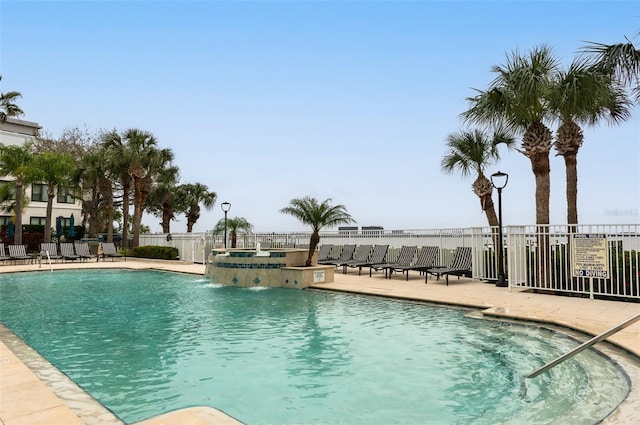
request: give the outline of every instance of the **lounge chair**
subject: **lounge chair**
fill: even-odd
[[[389,251],[389,245],[375,245],[373,249],[369,255],[369,257],[366,261],[356,262],[350,263],[344,266],[342,272],[347,275],[347,267],[358,268],[358,275],[362,275],[362,267],[370,267],[375,264],[379,264],[387,262],[387,254]],[[369,269],[369,275],[371,275],[371,269]]]
[[[325,244],[320,246],[318,253],[318,260],[317,260],[319,264],[323,261],[327,261],[332,259],[331,257],[331,253],[333,248],[333,244]]]
[[[351,260],[356,249],[356,245],[348,244],[349,245],[344,245],[338,259],[334,260],[319,261],[319,264],[332,265],[336,267],[340,264]]]
[[[408,281],[409,271],[413,270],[425,274],[425,284],[429,275],[425,272],[429,269],[442,266],[437,264],[438,259],[439,247],[435,246],[424,246],[419,251],[415,262],[408,266],[402,266],[395,268],[395,271],[401,271],[406,274],[404,279]]]
[[[97,255],[91,254],[88,243],[77,241],[74,242],[75,250],[76,254],[79,256],[81,261],[86,261],[93,258],[97,258]]]
[[[384,270],[385,274],[385,278],[390,277],[392,272],[398,267],[409,266],[413,261],[417,251],[417,246],[402,246],[398,255],[397,259],[393,262],[389,262],[385,263],[371,265],[369,274],[371,278],[372,273],[372,269],[379,270]]]
[[[346,269],[349,264],[353,264],[367,262],[370,256],[373,245],[367,244],[365,245],[359,245],[354,253],[353,258],[347,261],[340,262],[336,264],[336,267],[343,267],[343,274],[346,274]]]
[[[472,265],[472,251],[471,247],[457,247],[454,257],[450,266],[441,268],[431,268],[426,270],[427,273],[436,276],[438,280],[440,276],[444,275],[446,278],[446,284],[448,287],[448,279],[449,275],[455,275],[459,277],[464,275],[470,277],[472,273],[471,269]]]
[[[58,248],[56,243],[40,243],[41,251],[41,255],[42,259],[47,259],[54,261],[62,260],[63,258],[58,252]]]
[[[113,242],[103,242],[102,245],[103,255],[102,253],[103,259],[103,261],[106,257],[110,257],[113,262],[115,258],[124,258],[125,262],[126,260],[126,256],[117,252],[115,245]]]
[[[10,260],[10,257],[6,255],[6,251],[5,248],[4,243],[0,243],[0,261],[4,262],[5,261]]]
[[[26,245],[9,245],[9,259],[15,262],[14,264],[18,261],[32,262],[33,258],[32,256],[26,254]]]
[[[73,243],[60,243],[60,253],[64,261],[73,261],[78,260],[81,258],[79,256],[75,254],[73,246]]]

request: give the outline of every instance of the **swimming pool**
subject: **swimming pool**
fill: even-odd
[[[522,397],[519,378],[577,344],[563,335],[535,327],[466,318],[467,311],[433,307],[361,296],[282,289],[256,290],[215,286],[198,277],[158,272],[96,270],[0,274],[0,320],[129,424],[173,409],[200,404],[216,407],[248,424],[277,423],[316,423],[320,424],[529,423],[594,423],[606,416],[626,395],[630,386],[622,370],[592,349],[527,383],[527,395]]]

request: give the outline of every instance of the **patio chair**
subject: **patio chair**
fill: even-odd
[[[330,256],[333,248],[333,244],[323,244],[325,245],[321,245],[318,251],[318,263],[319,265],[321,261],[324,261],[331,260]]]
[[[430,268],[426,270],[426,273],[436,276],[438,280],[440,276],[444,275],[446,278],[446,284],[448,287],[448,279],[449,275],[464,276],[471,277],[472,271],[471,272],[472,262],[472,251],[471,247],[458,247],[455,253],[451,264],[449,267],[435,268]]]
[[[404,279],[408,281],[409,271],[414,270],[425,274],[425,284],[428,277],[427,270],[436,267],[441,267],[437,263],[438,259],[439,247],[435,246],[424,246],[419,251],[415,262],[408,266],[400,266],[395,269],[395,271],[401,271],[406,274]]]
[[[364,245],[358,245],[353,255],[352,259],[345,261],[337,263],[335,267],[343,267],[343,274],[346,274],[346,269],[349,264],[361,263],[368,261],[373,245],[368,244]]]
[[[5,261],[10,260],[10,257],[6,255],[6,252],[4,243],[0,243],[0,261],[4,262]]]
[[[375,264],[380,264],[386,262],[386,256],[388,252],[388,245],[375,245],[370,251],[368,258],[362,261],[358,261],[354,260],[343,264],[343,274],[347,274],[347,267],[352,268],[358,268],[358,274],[361,275],[361,271],[363,267],[369,267]]]
[[[80,260],[79,256],[75,254],[73,246],[73,243],[60,243],[60,253],[64,261],[71,261]]]
[[[14,261],[14,265],[18,261],[32,262],[33,257],[27,254],[25,245],[9,245],[9,260]]]
[[[356,249],[356,245],[348,244],[349,245],[344,245],[338,259],[334,260],[319,261],[319,264],[329,265],[333,265],[336,267],[340,264],[351,260]]]
[[[113,262],[115,258],[124,258],[125,262],[126,260],[126,256],[117,252],[115,245],[113,242],[103,242],[102,245],[103,255],[102,253],[103,259],[103,261],[106,257],[110,257]]]
[[[395,268],[403,266],[409,266],[413,261],[417,251],[417,246],[402,246],[398,255],[397,259],[393,262],[389,262],[385,263],[371,265],[369,274],[371,278],[372,273],[372,269],[379,270],[384,270],[385,274],[385,278],[389,277],[390,279],[391,274]]]
[[[56,243],[41,243],[40,246],[41,250],[40,251],[43,259],[47,258],[52,261],[62,260],[63,258],[58,252],[58,248]]]
[[[93,258],[97,258],[97,255],[93,254],[91,254],[88,243],[77,241],[75,241],[74,244],[76,254],[78,255],[81,261],[86,261]]]

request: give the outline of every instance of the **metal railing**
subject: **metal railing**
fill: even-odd
[[[510,287],[517,287],[565,293],[620,298],[640,299],[640,224],[625,225],[587,225],[507,226],[503,229],[505,270]],[[338,246],[346,244],[389,244],[389,259],[393,260],[402,245],[439,246],[439,264],[449,265],[456,247],[471,247],[473,258],[472,278],[491,282],[497,280],[497,260],[498,232],[495,227],[406,230],[334,231],[321,232],[321,244],[332,244]],[[571,272],[571,235],[595,233],[606,235],[610,274],[608,278],[575,277]],[[181,259],[202,263],[212,247],[223,247],[223,235],[210,233],[173,233],[169,239],[166,234],[140,235],[140,244],[178,247]],[[262,248],[308,247],[311,232],[263,232],[238,235],[236,243],[237,248],[254,248],[259,242]],[[232,246],[229,239],[227,246]]]

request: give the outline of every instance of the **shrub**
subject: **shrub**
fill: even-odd
[[[178,249],[174,247],[160,246],[141,246],[133,249],[133,257],[145,258],[174,260],[178,258],[179,253]]]

